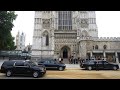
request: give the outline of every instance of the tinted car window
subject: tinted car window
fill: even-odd
[[[104,64],[108,64],[109,63],[105,61]]]
[[[53,64],[56,62],[52,60],[51,59],[50,63]]]
[[[87,61],[84,63],[90,64],[94,64],[94,61],[90,60],[88,61]]]
[[[16,61],[15,66],[24,66],[24,62],[17,62]]]
[[[26,62],[25,61],[24,66],[29,66],[30,64]]]
[[[31,61],[27,62],[30,64],[28,65],[34,66],[38,65],[37,64]]]
[[[15,61],[5,61],[3,64],[4,67],[5,65],[8,66],[13,66],[14,62]]]
[[[47,61],[46,59],[45,63],[49,64],[50,62],[51,61]]]
[[[102,61],[97,62],[100,64],[102,64]]]

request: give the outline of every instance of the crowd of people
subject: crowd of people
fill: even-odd
[[[73,58],[73,55],[72,57],[68,59],[70,65],[71,64],[78,64],[84,62],[82,61],[86,61],[84,59],[80,58]],[[60,58],[58,59],[59,63],[63,63],[63,58]],[[56,58],[55,61],[57,60]]]

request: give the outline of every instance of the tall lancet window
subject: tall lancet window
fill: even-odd
[[[47,33],[46,38],[46,46],[49,46],[49,37]]]
[[[49,46],[49,34],[47,30],[46,30],[41,34],[43,35],[42,38],[42,46]]]
[[[72,11],[59,11],[58,14],[58,29],[61,30],[72,30]]]

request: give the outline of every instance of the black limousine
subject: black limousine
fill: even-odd
[[[60,62],[53,60],[55,59],[43,59],[45,60],[40,60],[38,63],[38,65],[45,65],[46,69],[56,69],[62,71],[66,68],[66,65],[63,63],[58,63]]]
[[[106,60],[88,60],[86,61],[85,61],[81,63],[80,62],[80,67],[83,68],[90,70],[95,69],[96,69],[96,65],[98,69],[106,69],[110,70],[108,69],[115,70],[119,69],[119,68],[118,64],[114,63],[107,62]]]

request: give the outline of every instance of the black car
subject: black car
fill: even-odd
[[[80,64],[80,67],[83,68],[90,70],[95,69],[96,69],[96,63],[98,68],[99,69],[111,69],[115,70],[119,69],[119,68],[118,64],[114,63],[111,63],[104,60],[88,60]]]
[[[45,65],[46,69],[57,69],[61,71],[63,71],[66,67],[67,66],[63,63],[58,63],[60,62],[53,60],[55,59],[47,59],[43,60],[40,60],[38,63],[38,65]]]
[[[46,69],[44,65],[39,66],[33,62],[29,60],[11,60],[9,61],[4,61],[4,62],[1,67],[1,73],[6,73],[6,76],[10,77],[12,75],[19,75],[17,74],[22,75],[31,75],[36,78],[42,76],[46,73]]]

